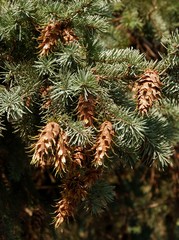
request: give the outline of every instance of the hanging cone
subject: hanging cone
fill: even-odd
[[[57,45],[57,41],[61,32],[61,22],[57,21],[50,21],[42,30],[41,28],[41,33],[37,40],[41,42],[38,47],[40,50],[40,56],[44,56],[48,55],[51,50]]]
[[[102,165],[104,160],[104,156],[106,155],[107,151],[111,146],[112,136],[113,138],[114,133],[112,125],[112,123],[108,121],[106,121],[102,123],[100,130],[99,136],[96,143],[95,147],[96,151],[95,153],[95,157],[93,161],[93,165],[97,167]]]
[[[68,172],[68,175],[66,179],[63,179],[64,183],[62,187],[62,193],[61,191],[62,199],[58,201],[56,205],[56,209],[55,213],[56,215],[54,219],[55,227],[57,228],[66,220],[70,217],[74,215],[80,202],[85,200],[87,196],[88,192],[88,191],[92,186],[100,177],[102,173],[102,169],[100,168],[97,169],[93,167],[87,168],[87,170],[81,174],[81,172],[76,170],[75,172],[73,167],[72,165],[72,169]]]
[[[57,202],[56,206],[57,210],[55,212],[56,215],[54,219],[55,227],[56,228],[57,228],[69,217],[73,215],[73,208],[71,204],[72,203],[67,200],[69,199],[65,199],[65,198]]]
[[[59,136],[56,149],[56,153],[54,161],[54,168],[56,172],[56,174],[59,173],[64,172],[66,171],[66,167],[67,159],[69,155],[69,151],[67,141],[67,136],[65,132],[61,129],[60,130]]]
[[[50,51],[52,51],[57,44],[59,38],[61,40],[63,44],[67,44],[71,42],[79,40],[78,39],[78,38],[74,33],[72,29],[72,28],[69,27],[70,23],[71,22],[65,21],[50,21],[45,27],[41,29],[41,33],[37,40],[41,42],[38,47],[40,50],[40,56],[44,56],[48,55]]]
[[[75,41],[78,41],[78,38],[73,31],[72,28],[71,28],[67,26],[66,28],[65,26],[64,30],[63,28],[60,36],[61,41],[65,44],[68,44]]]
[[[79,165],[78,166],[82,167],[82,165],[85,159],[85,154],[84,156],[83,148],[79,146],[77,146],[76,148],[75,146],[74,152],[72,157],[73,161],[73,162],[75,165],[75,166]]]
[[[37,143],[35,145],[35,151],[33,155],[32,162],[32,164],[36,164],[42,166],[40,167],[44,167],[47,163],[49,159],[50,161],[53,157],[54,158],[56,150],[56,146],[59,134],[60,129],[59,125],[55,122],[49,122],[41,131],[40,135],[39,135]]]
[[[93,124],[94,116],[95,106],[96,104],[96,100],[92,95],[88,95],[87,99],[85,99],[85,97],[81,94],[79,98],[77,109],[77,112],[80,120],[83,121],[86,127],[94,125]]]
[[[84,199],[86,198],[87,192],[85,188],[79,173],[75,173],[77,172],[73,173],[70,173],[69,176],[65,181],[63,185],[62,198],[61,200],[57,202],[56,206],[57,210],[55,211],[56,215],[54,219],[55,226],[56,228],[60,226],[68,217],[73,216],[77,208],[77,206],[83,198]]]
[[[136,96],[138,104],[138,109],[142,115],[145,115],[152,106],[154,101],[157,101],[161,96],[161,88],[162,84],[160,81],[159,76],[157,72],[153,70],[146,70],[145,72],[140,78],[137,82],[137,86],[135,87],[134,91],[138,91],[137,92]]]
[[[52,88],[52,86],[46,86],[48,87],[42,86],[40,89],[40,94],[43,100],[43,103],[41,107],[43,109],[48,109],[51,105],[52,101],[50,97],[50,92]]]

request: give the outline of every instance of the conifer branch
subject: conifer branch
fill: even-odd
[[[9,91],[4,88],[0,93],[0,115],[2,115],[6,113],[8,121],[11,120],[17,120],[21,118],[22,118],[23,114],[25,114],[25,108],[21,94],[20,96],[21,88],[19,87],[14,87],[9,90]]]

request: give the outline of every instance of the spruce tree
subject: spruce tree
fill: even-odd
[[[136,6],[134,1],[129,4],[114,1],[98,0],[64,0],[58,1],[34,0],[22,1],[24,0],[6,1],[1,0],[0,5],[0,69],[1,82],[0,91],[0,131],[1,135],[0,144],[0,173],[2,198],[0,202],[2,239],[14,239],[14,232],[19,239],[52,239],[52,234],[48,228],[52,220],[56,228],[62,228],[66,221],[76,217],[82,208],[85,213],[100,214],[116,198],[113,183],[113,178],[122,166],[134,167],[144,165],[148,168],[154,166],[162,170],[172,167],[172,158],[174,146],[178,140],[178,120],[179,116],[178,103],[179,99],[178,70],[179,60],[178,55],[179,39],[178,30],[166,31],[160,35],[162,53],[152,52],[152,46],[146,54],[141,52],[141,44],[139,49],[118,46],[113,38],[117,36],[115,19],[121,12],[123,26],[129,27],[130,39],[136,29],[137,36],[141,37],[143,24],[137,14],[141,12],[131,8]],[[54,212],[53,219],[49,219],[48,214]],[[129,18],[131,11],[133,19]]]

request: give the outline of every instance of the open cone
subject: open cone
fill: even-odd
[[[56,228],[60,226],[65,220],[71,216],[73,216],[76,210],[78,205],[82,199],[85,199],[87,192],[82,181],[81,176],[78,172],[70,172],[69,175],[64,181],[61,200],[58,201],[56,205],[56,209],[55,213],[56,215],[54,219],[55,226]]]
[[[146,70],[145,72],[140,78],[137,82],[137,84],[135,87],[134,91],[136,91],[136,95],[135,98],[137,98],[138,108],[138,109],[142,115],[145,115],[152,106],[155,100],[156,102],[161,96],[161,88],[162,84],[160,81],[159,76],[157,72],[153,70]]]
[[[60,130],[59,136],[56,149],[56,153],[54,161],[54,168],[56,173],[66,172],[67,163],[67,159],[70,154],[69,147],[68,149],[67,137],[66,133],[61,129]]]
[[[47,162],[53,158],[54,158],[56,150],[56,146],[59,134],[60,128],[57,122],[49,122],[41,131],[41,133],[39,134],[37,143],[35,145],[34,149],[35,149],[32,160],[32,163],[37,165],[43,167],[47,164]]]
[[[78,38],[70,27],[70,22],[66,21],[50,21],[44,28],[40,29],[40,35],[37,39],[40,43],[38,47],[40,50],[40,56],[45,56],[49,54],[54,48],[57,44],[59,38],[63,44],[67,44],[71,42],[79,40],[78,39]]]
[[[73,152],[73,156],[72,156],[74,167],[78,166],[82,167],[83,164],[86,157],[84,153],[83,148],[79,146],[75,147],[75,148]]]
[[[110,121],[106,121],[102,123],[97,141],[95,145],[96,152],[95,153],[95,157],[92,163],[93,163],[93,165],[97,167],[102,165],[104,160],[105,154],[106,156],[107,151],[111,146],[112,138],[114,134],[114,132],[112,124]]]
[[[81,94],[79,98],[77,109],[78,116],[80,120],[84,122],[86,127],[91,126],[93,125],[94,115],[95,110],[96,100],[92,95],[88,95],[86,99],[82,94]]]
[[[40,56],[44,56],[49,54],[50,50],[51,52],[55,45],[56,46],[59,36],[61,32],[61,22],[57,21],[50,21],[42,30],[41,28],[41,33],[37,40],[41,42],[38,47],[40,50]]]

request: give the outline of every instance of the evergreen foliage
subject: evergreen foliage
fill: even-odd
[[[176,163],[178,156],[174,156],[174,147],[179,140],[178,120],[179,116],[179,85],[178,81],[179,53],[179,34],[177,30],[178,19],[174,1],[172,6],[166,1],[149,1],[63,0],[59,1],[33,0],[25,1],[21,0],[7,1],[0,0],[0,136],[0,177],[1,181],[0,190],[3,196],[0,202],[0,210],[2,217],[0,225],[5,230],[1,239],[12,239],[12,232],[16,233],[17,239],[53,239],[58,239],[58,231],[50,227],[49,212],[54,212],[54,223],[56,228],[65,226],[66,220],[79,215],[78,211],[82,208],[85,213],[102,214],[109,204],[113,213],[121,207],[111,204],[119,198],[116,188],[127,188],[135,195],[145,197],[146,183],[141,188],[142,178],[147,180],[147,174],[139,173],[141,180],[133,174],[139,165],[143,170],[151,167],[152,171],[171,169]],[[150,233],[153,222],[146,226],[138,215],[138,222],[142,224],[140,229],[127,231],[139,231],[143,237],[143,229],[148,227]],[[128,202],[132,221],[135,210],[134,195]],[[121,165],[135,169],[132,174],[120,176],[119,171],[125,172]],[[129,239],[122,236],[125,226],[120,225],[121,234],[119,239]],[[96,239],[92,232],[84,239]],[[13,208],[11,199],[18,191]],[[178,197],[177,193],[171,198],[174,202]],[[125,210],[125,195],[121,202]],[[177,222],[178,217],[172,215],[173,221]],[[161,20],[165,17],[165,7],[167,12],[166,21]],[[27,228],[23,233],[23,227],[26,223]],[[161,186],[165,188],[165,183],[161,181]],[[4,210],[4,200],[8,203]],[[79,216],[79,223],[84,221]],[[170,200],[166,196],[165,203]],[[158,193],[154,193],[154,200]],[[140,189],[137,194],[137,185]],[[51,204],[56,207],[51,209]],[[155,191],[159,191],[155,185]]]

